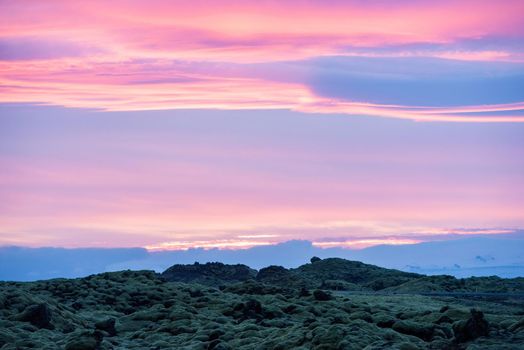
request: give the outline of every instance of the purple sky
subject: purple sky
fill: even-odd
[[[143,246],[152,249],[183,249],[194,246],[239,248],[305,238],[320,246],[361,247],[383,243],[400,244],[440,239],[451,234],[506,233],[524,226],[524,3],[520,1],[337,1],[257,2],[253,1],[181,2],[95,1],[73,6],[70,1],[39,2],[2,1],[0,9],[0,245],[59,246]]]
[[[517,228],[523,224],[524,125],[519,123],[426,123],[378,118],[307,114],[285,111],[204,111],[200,110],[105,112],[26,105],[4,105],[0,110],[2,127],[0,149],[2,161],[0,219],[2,225],[1,240],[5,244],[80,246],[156,246],[166,241],[181,244],[252,244],[302,238],[316,241],[375,240],[408,243],[452,232],[459,228]]]

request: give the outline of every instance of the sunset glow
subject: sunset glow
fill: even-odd
[[[80,247],[145,247],[150,250],[240,249],[302,239],[322,248],[340,247],[356,249],[383,244],[411,244],[463,235],[508,234],[524,226],[524,163],[524,1],[461,0],[425,1],[171,1],[8,1],[0,1],[0,245]]]
[[[499,80],[520,74],[519,80],[506,83],[522,89],[522,67],[524,59],[521,43],[524,33],[521,23],[522,1],[506,1],[501,4],[490,1],[446,1],[437,3],[404,1],[397,3],[348,1],[325,4],[319,1],[279,2],[221,1],[210,4],[206,2],[155,1],[145,4],[138,1],[92,2],[82,4],[56,0],[40,4],[32,2],[3,1],[0,8],[3,17],[0,27],[0,102],[36,103],[105,110],[198,109],[287,109],[311,113],[336,113],[401,118],[425,121],[524,122],[524,113],[520,99],[513,104],[495,103],[477,104],[475,110],[487,115],[469,115],[470,104],[467,100],[457,109],[442,105],[438,112],[426,106],[427,101],[410,104],[368,103],[367,96],[331,96],[315,93],[314,76],[319,58],[345,57],[349,64],[357,59],[366,58],[370,61],[359,65],[359,79],[377,80],[377,74],[392,79],[427,79],[440,86],[440,79],[458,79],[463,73],[460,67],[451,68],[453,61],[470,63],[479,84],[498,84]],[[397,72],[398,61],[380,66],[380,72],[374,72],[373,60],[397,60],[408,69]],[[425,64],[424,70],[409,66],[412,59]],[[517,111],[509,114],[488,114],[494,110],[501,112]],[[443,76],[435,77],[440,66],[444,67]],[[493,88],[493,93],[504,93]]]

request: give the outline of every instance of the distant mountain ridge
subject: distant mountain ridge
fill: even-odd
[[[264,285],[270,285],[284,289],[319,289],[343,291],[367,291],[372,292],[381,291],[393,293],[429,293],[433,292],[482,293],[524,293],[524,278],[505,279],[497,277],[476,277],[461,279],[446,275],[434,276],[428,276],[391,269],[387,269],[376,266],[338,258],[321,259],[316,257],[309,263],[290,270],[280,266],[271,266],[263,268],[257,271],[244,265],[229,265],[217,262],[204,264],[196,263],[192,265],[175,265],[169,268],[161,274],[163,279],[170,282],[195,283],[215,287],[224,286],[234,283],[240,284],[237,289],[242,289],[242,283],[261,283],[260,290],[264,290]],[[254,289],[249,284],[246,289]]]
[[[80,249],[44,248],[0,247],[0,280],[30,281],[60,277],[69,278],[81,277],[101,272],[131,269],[163,271],[175,263],[182,264],[203,263],[217,261],[229,264],[242,264],[258,269],[271,265],[277,265],[292,268],[300,266],[311,256],[318,256],[322,258],[337,257],[413,273],[436,275],[445,274],[460,277],[495,275],[508,278],[524,276],[524,230],[513,234],[474,236],[443,241],[406,245],[382,245],[359,250],[336,248],[323,249],[315,246],[310,241],[290,241],[274,245],[262,246],[242,250],[194,249],[183,251],[170,251],[150,252],[142,248],[101,249],[97,248]]]
[[[294,269],[287,269],[281,266],[268,266],[257,271],[241,264],[229,265],[217,262],[202,264],[184,265],[176,264],[160,274],[164,279],[171,282],[196,283],[211,286],[218,286],[238,282],[253,281],[292,289],[303,288],[308,289],[319,288],[339,290],[378,290],[397,285],[422,277],[421,275],[383,268],[354,261],[337,258],[321,259],[315,256],[311,263],[302,265]]]

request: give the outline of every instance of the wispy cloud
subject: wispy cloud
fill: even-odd
[[[0,102],[25,102],[107,110],[196,109],[286,109],[310,113],[335,113],[399,118],[423,121],[496,122],[524,122],[522,87],[524,78],[521,15],[524,6],[521,1],[401,2],[394,3],[350,1],[344,2],[299,1],[293,3],[220,1],[212,4],[199,2],[148,2],[147,6],[135,1],[91,2],[80,5],[58,0],[44,4],[5,1],[1,3],[0,46]],[[337,65],[328,57],[346,57],[346,66]],[[466,69],[463,62],[479,62],[476,69]],[[470,115],[466,110],[472,108],[484,115]],[[462,70],[475,73],[476,78],[463,75]],[[437,113],[432,107],[436,104],[441,108]],[[335,90],[325,91],[326,84]]]
[[[377,239],[436,239],[454,234],[448,228],[522,227],[523,182],[522,125],[490,124],[415,123],[379,118],[342,118],[338,115],[319,117],[284,111],[170,111],[106,112],[56,107],[2,105],[0,109],[1,121],[0,136],[0,212],[1,242],[11,244],[18,239],[37,245],[97,246],[112,245],[138,246],[157,245],[166,242],[209,242],[214,240],[276,242],[299,238],[319,242],[322,236],[332,242]]]

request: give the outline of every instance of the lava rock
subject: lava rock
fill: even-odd
[[[199,289],[192,289],[188,291],[190,292],[189,293],[190,297],[195,298],[203,297],[205,294]]]
[[[459,321],[453,324],[453,329],[455,337],[455,341],[460,343],[470,341],[482,336],[487,336],[489,328],[488,322],[484,319],[484,315],[482,311],[471,309],[471,317],[468,319]]]
[[[99,344],[99,341],[93,336],[89,336],[85,335],[72,340],[66,344],[65,349],[66,350],[96,350]]]
[[[254,279],[256,274],[256,270],[254,270],[245,265],[240,264],[232,265],[228,265],[217,262],[202,264],[196,263],[192,265],[173,265],[161,274],[162,278],[167,281],[174,282],[197,283],[212,286],[219,286],[225,283],[238,282]]]
[[[329,293],[322,290],[315,290],[313,293],[314,298],[319,301],[327,301],[332,299],[332,295]]]
[[[316,256],[315,256],[311,258],[310,261],[312,263],[314,263],[322,260],[322,259]]]
[[[515,332],[519,330],[520,329],[524,329],[524,318],[516,322],[509,327],[509,330],[513,332]]]
[[[102,320],[95,323],[95,328],[106,332],[111,336],[115,336],[117,334],[115,326],[116,322],[117,321],[113,318],[107,318],[109,319]]]
[[[265,268],[263,268],[257,273],[256,277],[257,281],[272,283],[284,281],[291,277],[290,271],[285,268],[281,266],[272,265]]]
[[[44,328],[52,330],[54,327],[51,323],[51,312],[47,304],[41,303],[42,304],[31,305],[26,308],[21,314],[19,314],[17,318],[19,321],[28,322],[35,326],[39,328]]]
[[[301,297],[307,297],[311,296],[311,293],[306,288],[302,287],[299,292],[298,296]]]
[[[249,299],[244,305],[246,306],[243,308],[244,312],[259,314],[263,313],[262,312],[262,306],[260,302],[256,300],[252,299]]]
[[[400,333],[415,336],[425,341],[428,341],[432,339],[435,327],[430,324],[425,324],[417,322],[407,321],[401,320],[396,322],[392,325],[392,329]]]
[[[253,319],[260,320],[264,318],[263,309],[261,304],[258,300],[251,299],[243,303],[239,303],[234,306],[232,310],[224,313],[227,316],[233,316],[236,320],[242,321],[248,319]]]
[[[219,338],[223,335],[225,334],[224,331],[217,329],[218,330],[213,330],[209,335],[208,340],[211,341],[217,340]]]
[[[15,337],[11,334],[6,331],[0,330],[0,348],[4,346],[2,345],[9,344],[15,341]]]

